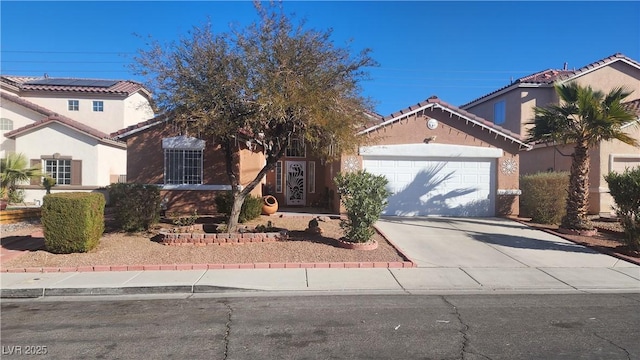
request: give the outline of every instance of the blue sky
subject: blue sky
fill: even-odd
[[[513,79],[550,68],[561,68],[566,61],[569,68],[578,68],[618,52],[640,61],[640,1],[611,2],[506,2],[411,1],[407,2],[284,1],[284,10],[306,19],[309,28],[333,29],[333,42],[345,46],[350,39],[353,51],[371,47],[373,57],[381,66],[369,69],[372,79],[362,83],[364,94],[376,101],[376,111],[384,116],[435,95],[454,105],[460,105],[506,85]],[[126,68],[137,50],[145,47],[144,40],[132,34],[149,35],[162,42],[168,42],[186,34],[194,26],[202,25],[209,18],[217,31],[228,31],[230,25],[242,26],[256,17],[250,1],[206,1],[186,2],[114,1],[106,2],[84,1],[4,1],[0,2],[1,21],[0,70],[3,75],[48,75],[52,77],[78,77],[139,80]]]

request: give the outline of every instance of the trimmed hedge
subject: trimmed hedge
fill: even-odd
[[[622,174],[611,172],[605,176],[605,180],[607,181],[611,195],[615,201],[616,205],[616,213],[623,227],[625,233],[627,245],[635,249],[640,249],[640,166],[632,169],[628,169]]]
[[[531,217],[533,222],[545,224],[555,224],[559,223],[566,212],[566,205],[567,191],[569,183],[569,172],[541,172],[533,174],[520,176],[520,189],[523,191],[519,198],[520,204],[520,217]]]
[[[244,200],[238,220],[241,224],[259,217],[262,212],[263,201],[260,197],[249,195]],[[223,214],[229,219],[233,202],[233,197],[231,191],[225,191],[217,194],[215,198],[216,208],[218,213]]]
[[[70,193],[45,194],[43,201],[41,221],[45,238],[46,249],[50,252],[64,254],[80,252],[88,252],[97,246],[104,231],[104,217],[105,199],[103,195],[98,193],[74,192]]]
[[[114,183],[107,187],[111,206],[115,209],[115,219],[121,229],[128,232],[147,230],[154,224],[159,222],[160,218],[160,209],[161,201],[160,191],[158,187],[154,185],[150,185],[131,183]]]

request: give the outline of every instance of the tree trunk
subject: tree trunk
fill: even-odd
[[[566,205],[566,215],[562,218],[561,227],[566,229],[581,230],[593,229],[587,217],[588,210],[589,184],[589,161],[588,145],[584,142],[578,142],[575,147],[573,156],[569,182],[568,195]]]
[[[241,210],[243,204],[246,197],[246,195],[244,191],[233,190],[233,202],[229,219],[227,230],[229,233],[233,233],[237,232],[239,221],[239,217]]]

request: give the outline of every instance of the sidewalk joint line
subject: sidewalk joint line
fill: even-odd
[[[628,274],[624,272],[618,271],[615,267],[611,267],[607,269],[609,269],[614,271],[618,273],[626,276],[632,278],[632,279],[640,282],[640,280],[637,278],[633,277],[633,276]]]
[[[542,268],[536,267],[536,269],[540,271],[554,279],[576,290],[581,291],[588,293],[588,291],[585,291],[574,286],[562,280],[543,270]]]
[[[461,267],[457,268],[460,270],[468,276],[479,285],[484,288],[484,285],[481,283],[470,274]]]
[[[396,277],[394,273],[391,270],[391,268],[387,268],[387,270],[391,275],[396,282],[405,293],[410,294],[410,292],[406,289],[404,287],[399,281]]]

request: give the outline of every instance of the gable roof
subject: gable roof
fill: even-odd
[[[20,76],[4,75],[0,77],[0,81],[15,88],[21,92],[45,91],[46,92],[70,92],[81,93],[121,95],[129,96],[139,91],[150,98],[150,92],[139,83],[127,80],[112,80],[98,79],[76,78],[60,78],[38,77]]]
[[[544,86],[553,86],[554,83],[559,82],[561,83],[570,81],[580,76],[616,62],[623,62],[640,69],[640,62],[634,60],[620,53],[617,53],[582,67],[576,70],[560,69],[549,69],[525,76],[514,81],[510,84],[482,96],[460,106],[463,109],[483,102],[493,97],[519,87]]]
[[[96,129],[74,120],[63,115],[58,114],[48,109],[21,98],[0,91],[0,98],[14,103],[36,112],[44,116],[44,118],[27,125],[5,133],[4,136],[8,138],[15,138],[23,133],[37,129],[46,126],[51,123],[58,123],[106,143],[119,146],[126,146],[123,142],[114,140],[107,134]]]
[[[424,101],[420,102],[416,105],[410,106],[383,118],[383,122],[360,132],[359,134],[366,134],[399,121],[417,113],[423,112],[428,109],[440,109],[458,117],[458,119],[463,120],[467,123],[471,122],[474,126],[478,125],[492,133],[519,144],[521,148],[531,149],[531,146],[527,144],[521,139],[520,135],[514,133],[508,130],[496,125],[489,121],[443,101],[436,96],[432,96]]]

